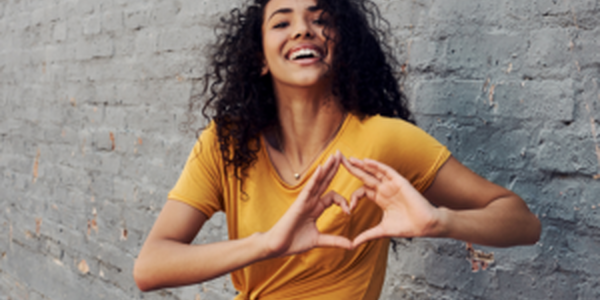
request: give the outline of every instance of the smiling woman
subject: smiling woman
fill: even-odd
[[[447,237],[493,246],[506,246],[534,243],[539,237],[540,223],[517,195],[478,176],[454,159],[445,147],[411,123],[411,117],[393,72],[396,62],[387,52],[379,31],[372,26],[380,16],[371,1],[351,0],[324,1],[306,0],[257,0],[243,11],[234,10],[226,32],[219,37],[206,78],[206,99],[193,98],[191,107],[205,99],[203,112],[212,122],[202,133],[141,251],[133,273],[140,289],[146,290],[197,283],[228,273],[239,293],[236,299],[377,299],[383,286],[390,237]],[[189,245],[207,219],[218,211],[225,211],[230,241],[199,245]]]

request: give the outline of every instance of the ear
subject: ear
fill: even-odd
[[[266,65],[266,61],[263,60],[263,65],[261,71],[261,76],[264,76],[268,74],[269,73],[269,69],[267,63]]]

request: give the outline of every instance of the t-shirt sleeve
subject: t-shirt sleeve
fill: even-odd
[[[202,133],[192,150],[189,156],[182,172],[177,182],[168,195],[168,200],[174,200],[183,202],[196,208],[202,212],[209,218],[216,212],[223,210],[223,167],[222,160],[219,149],[215,123],[211,123]]]
[[[432,184],[439,170],[451,155],[450,151],[443,145],[434,138],[421,129],[407,122],[403,122],[390,132],[392,135],[388,142],[392,143],[391,147],[386,147],[388,152],[385,156],[392,158],[390,165],[411,182],[414,187],[422,193]]]

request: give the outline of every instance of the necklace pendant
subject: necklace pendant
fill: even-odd
[[[294,173],[294,178],[297,180],[301,179],[300,178],[300,174],[298,173]]]

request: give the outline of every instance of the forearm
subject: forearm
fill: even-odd
[[[257,233],[246,238],[201,245],[191,245],[167,239],[152,241],[145,245],[135,263],[134,272],[135,281],[141,290],[146,291],[167,287],[187,285],[202,282],[228,273],[260,260],[267,258],[267,252],[264,246],[263,234]]]
[[[483,208],[460,210],[454,210],[443,207],[438,208],[440,215],[440,220],[434,234],[435,236],[452,238],[483,245],[502,247],[527,244],[533,244],[539,239],[541,228],[540,222],[537,217],[530,212],[524,203],[518,196],[511,194],[493,201]]]

